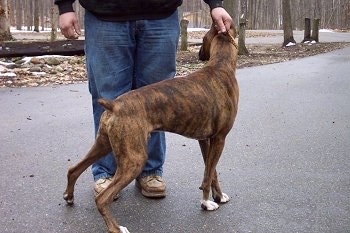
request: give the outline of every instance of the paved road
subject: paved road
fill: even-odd
[[[282,44],[283,42],[283,31],[281,30],[261,30],[262,32],[266,32],[277,33],[276,36],[263,37],[263,38],[259,37],[253,38],[246,38],[246,43],[249,44]],[[350,33],[348,32],[336,32],[321,30],[319,33],[319,38],[320,42],[350,42]],[[301,42],[304,38],[304,31],[293,31],[293,36],[297,43],[301,43]]]
[[[269,233],[273,232],[338,233],[350,232],[350,81],[350,47],[330,53],[283,63],[242,69],[237,72],[241,93],[239,113],[233,130],[227,138],[227,144],[218,167],[223,190],[231,196],[231,201],[214,212],[201,211],[199,203],[200,195],[198,188],[201,182],[203,167],[197,142],[176,135],[168,134],[168,154],[164,174],[168,187],[168,196],[161,200],[149,200],[142,197],[132,183],[122,193],[122,197],[112,206],[113,214],[133,233],[161,233],[246,232]],[[64,86],[12,89],[0,89],[1,128],[0,133],[0,175],[2,179],[0,186],[0,233],[11,233],[84,232],[89,233],[106,232],[105,226],[96,209],[92,196],[92,178],[89,170],[79,179],[76,188],[76,203],[74,207],[67,207],[62,199],[67,167],[77,162],[88,149],[93,139],[90,100],[86,84]]]
[[[254,30],[254,32],[260,32],[269,34],[269,36],[265,37],[247,37],[246,40],[246,44],[281,44],[282,46],[283,40],[283,31],[281,30]],[[337,32],[327,31],[321,30],[319,33],[319,41],[322,42],[350,42],[350,32]],[[304,39],[304,31],[293,31],[293,36],[296,42],[299,43]],[[197,44],[202,42],[202,39],[192,39],[188,42]]]

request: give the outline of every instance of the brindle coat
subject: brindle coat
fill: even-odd
[[[215,203],[226,203],[230,198],[221,191],[216,172],[216,166],[223,150],[226,136],[232,128],[236,115],[238,106],[239,90],[235,75],[237,56],[237,47],[234,40],[235,32],[233,28],[227,33],[218,34],[212,26],[203,39],[203,44],[199,55],[201,60],[210,60],[202,69],[185,76],[159,82],[127,93],[111,101],[100,99],[99,103],[106,108],[101,118],[99,130],[94,144],[83,160],[68,170],[68,182],[64,197],[68,204],[73,204],[73,195],[75,182],[82,172],[94,162],[108,153],[113,151],[116,156],[118,167],[110,185],[97,196],[95,200],[98,209],[106,222],[109,232],[118,233],[128,232],[126,228],[119,226],[108,208],[112,201],[114,196],[118,193],[140,174],[147,159],[147,139],[152,131],[158,130],[176,133],[199,141],[205,164],[204,176],[201,187],[203,194],[201,205],[204,210],[216,210],[219,206]],[[210,188],[215,202],[209,200]]]

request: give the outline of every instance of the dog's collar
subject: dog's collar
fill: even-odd
[[[238,48],[238,47],[235,41],[235,38],[228,32],[230,31],[226,31],[225,33],[228,37],[230,42],[234,45],[237,50]]]

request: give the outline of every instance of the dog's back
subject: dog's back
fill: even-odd
[[[176,133],[188,137],[198,139],[207,138],[219,132],[226,133],[231,129],[237,111],[238,97],[238,85],[235,76],[235,68],[237,57],[236,47],[232,42],[228,35],[221,34],[213,38],[212,46],[216,47],[211,52],[210,60],[207,65],[201,69],[186,76],[173,78],[175,79],[166,80],[131,91],[121,96],[112,102],[102,99],[98,102],[107,109],[114,112],[117,117],[145,118],[145,124],[150,124],[150,131],[157,130],[166,131]],[[128,109],[123,109],[124,104],[128,106]]]

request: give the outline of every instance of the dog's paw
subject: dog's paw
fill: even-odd
[[[68,197],[70,196],[66,193],[64,193],[63,198],[63,199],[67,201],[65,202],[69,205],[73,205],[74,203],[74,196]]]
[[[201,208],[204,210],[212,211],[218,209],[219,207],[220,206],[216,203],[212,201],[208,200],[202,200],[201,203]]]
[[[226,193],[222,193],[222,197],[220,201],[220,203],[225,203],[229,201],[231,199],[229,197]]]
[[[121,233],[130,233],[126,227],[120,226],[119,226]]]

